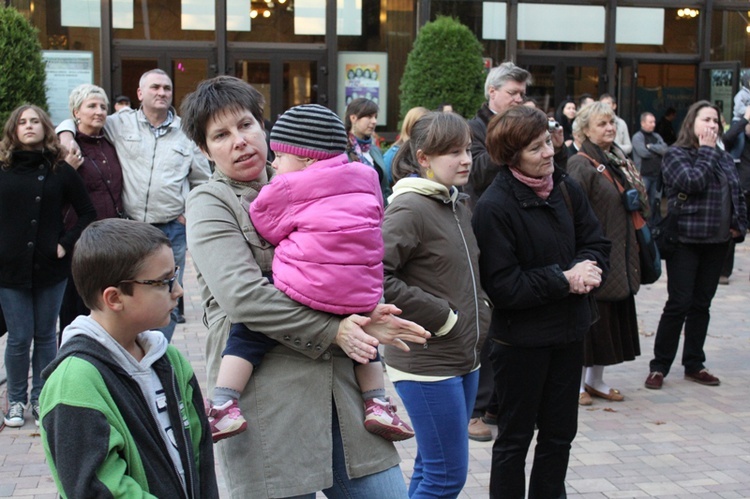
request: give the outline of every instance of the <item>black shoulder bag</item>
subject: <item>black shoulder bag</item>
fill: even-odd
[[[687,194],[680,192],[677,196],[677,201],[674,205],[674,209],[669,209],[667,214],[653,229],[653,237],[659,250],[662,259],[668,259],[679,245],[679,228],[678,224],[681,211],[684,204],[688,198]]]

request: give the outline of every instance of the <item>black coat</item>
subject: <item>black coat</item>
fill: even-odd
[[[563,273],[579,262],[587,259],[596,261],[606,275],[609,264],[610,242],[604,238],[601,227],[579,185],[558,168],[553,175],[554,187],[547,201],[539,198],[531,189],[514,178],[507,168],[503,168],[477,204],[472,222],[480,250],[480,273],[482,285],[494,304],[489,337],[510,345],[522,347],[543,347],[582,341],[591,324],[591,313],[587,296],[569,293],[569,284]],[[560,187],[561,182],[565,182],[575,217],[574,222]]]
[[[15,151],[12,156],[12,167],[0,169],[0,260],[0,286],[11,288],[28,288],[53,285],[68,278],[72,248],[83,230],[96,216],[96,212],[89,198],[82,180],[71,166],[61,161],[53,171],[51,158],[40,151]],[[63,207],[67,204],[72,205],[78,217],[78,221],[72,229],[65,231],[63,223]],[[67,253],[61,260],[57,256],[57,244],[61,244]]]

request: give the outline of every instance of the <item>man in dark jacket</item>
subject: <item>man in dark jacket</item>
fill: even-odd
[[[464,192],[468,193],[470,197],[469,203],[472,209],[483,192],[492,182],[499,169],[499,165],[494,164],[488,155],[485,143],[488,123],[495,114],[500,114],[510,107],[523,103],[527,86],[531,84],[532,78],[529,72],[511,62],[505,62],[490,71],[485,81],[485,96],[487,100],[469,122],[472,133],[471,151],[473,164],[469,182],[464,188]],[[553,134],[553,142],[555,149],[555,163],[564,169],[567,158],[567,152],[564,146],[562,128],[558,127],[557,131]]]
[[[651,217],[649,221],[653,226],[661,220],[661,210],[660,206],[662,194],[661,165],[662,157],[669,147],[661,136],[654,131],[656,124],[655,116],[649,112],[643,112],[640,119],[640,130],[633,135],[632,140],[634,162],[642,177],[646,188],[650,206]]]
[[[742,147],[739,159],[735,159],[735,165],[738,170],[740,181],[740,186],[745,198],[747,207],[750,205],[750,105],[745,109],[743,117],[733,120],[729,129],[724,133],[723,138],[726,150],[730,151],[742,143]],[[729,284],[729,278],[733,272],[735,244],[733,240],[730,240],[730,244],[720,277],[720,284]],[[742,136],[744,133],[744,141]],[[748,211],[750,215],[750,207]]]

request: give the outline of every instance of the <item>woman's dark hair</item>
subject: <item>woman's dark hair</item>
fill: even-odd
[[[347,107],[345,112],[344,123],[347,133],[351,131],[352,123],[350,116],[354,115],[358,119],[363,117],[377,114],[379,110],[378,105],[371,100],[364,98],[358,98],[351,101]]]
[[[676,141],[673,145],[685,148],[698,148],[699,144],[698,137],[695,135],[694,128],[695,121],[700,110],[704,108],[709,107],[715,110],[720,120],[721,112],[716,105],[706,100],[701,100],[690,106],[683,121]],[[723,129],[720,125],[717,132],[717,136],[721,138],[723,134]]]
[[[564,110],[567,104],[571,103],[575,105],[575,101],[571,99],[564,99],[560,104],[557,109],[555,113],[555,118],[558,123],[563,127],[565,140],[572,139],[572,120],[564,114]]]
[[[195,91],[187,95],[182,103],[180,113],[182,131],[205,152],[207,148],[206,133],[209,121],[220,113],[249,111],[260,126],[264,127],[263,107],[265,102],[262,94],[248,83],[238,78],[230,76],[219,76],[200,82]]]
[[[471,141],[471,134],[468,124],[464,118],[455,113],[448,113],[429,111],[417,120],[411,130],[410,138],[401,146],[394,158],[392,172],[394,182],[411,175],[424,176],[424,170],[419,164],[417,157],[417,151],[421,151],[424,155],[437,156],[445,154],[456,148],[468,147]]]
[[[513,106],[502,113],[494,116],[488,124],[486,143],[488,153],[493,162],[503,165],[513,166],[518,164],[520,156],[525,148],[540,135],[549,130],[548,118],[545,113],[540,110],[526,106]]]
[[[26,103],[13,110],[5,124],[0,145],[0,163],[5,168],[12,168],[12,153],[22,149],[22,145],[18,138],[17,129],[21,116],[25,111],[30,109],[36,112],[40,119],[44,134],[44,138],[41,145],[42,149],[52,157],[48,157],[52,162],[52,170],[55,171],[57,163],[64,160],[66,152],[60,143],[49,115],[42,109],[35,105]]]

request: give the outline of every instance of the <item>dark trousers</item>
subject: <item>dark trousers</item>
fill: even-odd
[[[90,311],[85,305],[79,294],[71,275],[68,280],[64,294],[59,316],[59,326],[58,347],[62,340],[64,329],[76,318],[80,315],[89,315]]]
[[[498,414],[497,397],[495,390],[494,374],[490,358],[491,342],[486,341],[481,352],[481,366],[479,372],[479,383],[476,398],[471,418],[477,418],[482,416],[486,413],[494,414]]]
[[[683,348],[682,364],[686,372],[691,373],[699,371],[704,368],[705,354],[703,350],[710,318],[709,309],[718,285],[718,281],[729,242],[714,244],[680,244],[671,257],[666,260],[668,297],[657,329],[654,347],[654,358],[650,363],[650,370],[662,372],[666,377],[676,356],[683,324],[685,332],[685,342]]]
[[[523,499],[525,495],[525,460],[534,432],[535,422],[539,429],[529,487],[529,499],[553,499],[566,497],[564,482],[567,470],[571,445],[577,431],[578,398],[583,356],[583,341],[542,348],[522,348],[505,345],[489,340],[499,406],[498,419],[498,436],[493,446],[490,486],[490,497],[497,499]]]
[[[735,256],[735,249],[736,243],[732,240],[730,240],[728,245],[726,254],[723,263],[720,275],[726,277],[730,277],[733,271],[734,262]]]

